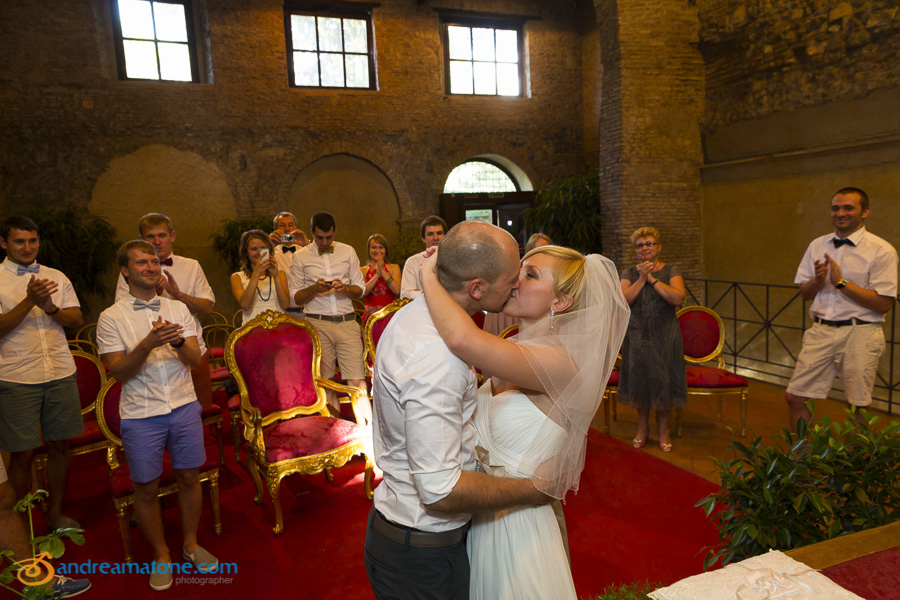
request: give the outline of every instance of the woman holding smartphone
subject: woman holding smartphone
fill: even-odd
[[[269,236],[261,230],[250,230],[242,235],[240,243],[240,254],[241,270],[231,275],[232,291],[243,312],[243,324],[266,310],[283,311],[289,304],[289,292],[285,273],[279,269],[273,256],[274,248]]]

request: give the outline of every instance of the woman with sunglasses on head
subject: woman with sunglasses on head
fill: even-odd
[[[641,227],[631,234],[631,239],[639,263],[621,272],[620,281],[625,298],[631,307],[631,316],[622,350],[621,374],[616,397],[618,401],[637,410],[639,418],[638,430],[632,442],[635,448],[642,448],[650,438],[649,415],[651,410],[657,411],[659,446],[664,453],[672,451],[672,442],[667,425],[672,408],[685,406],[687,398],[687,392],[683,345],[676,311],[685,299],[684,281],[678,266],[658,260],[662,248],[659,231],[652,227]]]

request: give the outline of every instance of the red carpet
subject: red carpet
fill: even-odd
[[[261,507],[253,504],[253,484],[248,474],[234,463],[233,448],[226,447],[226,465],[221,469],[220,482],[223,534],[215,537],[206,494],[199,541],[223,562],[237,563],[238,574],[221,574],[231,581],[212,585],[211,576],[202,576],[208,583],[177,584],[165,594],[173,598],[255,598],[263,596],[340,600],[372,597],[363,566],[363,545],[366,518],[370,505],[362,493],[362,462],[357,460],[334,472],[334,482],[329,484],[323,475],[287,477],[282,483],[282,499],[285,511],[285,531],[279,538],[272,535],[273,515],[268,499]],[[715,488],[712,484],[593,430],[589,437],[587,464],[578,495],[571,497],[565,507],[568,523],[575,581],[581,597],[599,593],[609,584],[648,579],[667,584],[702,571],[701,547],[715,543],[715,531],[692,504]],[[67,512],[85,526],[87,542],[82,548],[69,544],[62,562],[119,562],[123,556],[112,502],[108,494],[103,453],[74,457]],[[148,588],[146,575],[97,574],[90,576],[94,587],[85,598],[161,598]],[[176,497],[169,496],[163,514],[171,552],[180,554],[181,537]],[[150,549],[136,528],[131,530],[132,551],[138,563],[152,559]]]
[[[900,588],[900,546],[868,555],[824,569],[822,573],[841,586],[868,600],[895,600],[898,596]]]

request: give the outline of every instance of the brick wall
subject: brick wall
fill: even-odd
[[[584,172],[581,24],[573,2],[542,2],[537,0],[443,1],[441,7],[536,16],[526,24],[529,95],[525,98],[448,97],[444,94],[439,19],[429,2],[383,0],[373,14],[378,61],[378,92],[295,89],[288,87],[283,6],[280,0],[194,0],[205,27],[206,61],[211,67],[207,83],[189,84],[118,81],[108,0],[77,0],[49,5],[33,0],[0,3],[0,210],[9,215],[25,202],[48,206],[67,201],[89,207],[99,179],[116,159],[134,155],[142,148],[159,145],[195,155],[218,170],[227,188],[218,201],[211,201],[200,228],[210,233],[220,219],[228,215],[271,214],[283,209],[297,175],[312,162],[334,153],[348,153],[370,162],[387,175],[396,194],[401,223],[417,224],[421,217],[436,211],[447,174],[464,159],[487,153],[501,155],[521,168],[535,185],[556,177]],[[125,196],[121,201],[133,214],[126,227],[130,231],[139,214],[157,208]],[[230,296],[224,281],[216,283],[220,297]]]
[[[638,227],[652,225],[659,229],[664,239],[663,260],[678,263],[687,275],[696,276],[701,273],[701,213],[699,168],[703,162],[699,126],[703,108],[703,62],[696,48],[698,23],[696,8],[681,0],[635,1],[625,2],[596,1],[600,33],[603,76],[603,101],[601,107],[600,161],[605,224],[604,236],[605,252],[623,267],[636,261],[628,237]]]

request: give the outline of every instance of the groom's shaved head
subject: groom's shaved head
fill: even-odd
[[[462,289],[467,282],[477,278],[493,283],[502,275],[511,269],[518,270],[518,246],[514,238],[503,229],[480,221],[465,221],[452,227],[441,241],[437,257],[436,272],[441,285],[448,291],[453,292]]]

